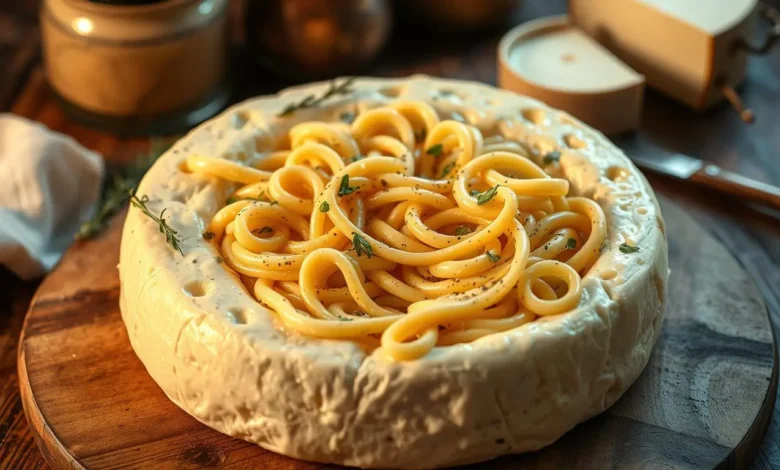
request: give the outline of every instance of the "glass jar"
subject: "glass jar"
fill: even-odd
[[[104,0],[100,2],[81,0],[45,0],[41,12],[44,64],[47,80],[64,109],[71,116],[94,127],[125,134],[169,133],[184,130],[212,116],[226,104],[229,98],[227,82],[228,51],[227,30],[227,0]]]

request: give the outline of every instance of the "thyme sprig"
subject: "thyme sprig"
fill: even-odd
[[[104,188],[102,197],[91,219],[82,224],[75,236],[76,240],[84,240],[94,237],[105,229],[111,217],[120,211],[128,201],[143,176],[152,165],[170,146],[170,141],[160,139],[152,142],[150,151],[146,154],[139,157],[131,164],[117,171],[111,180]]]
[[[340,181],[340,184],[337,195],[341,197],[351,194],[360,188],[354,187],[349,186],[349,175],[345,174]]]
[[[496,185],[483,192],[476,195],[478,205],[482,205],[486,204],[494,198],[500,185]]]
[[[455,166],[455,162],[451,162],[444,166],[441,173],[441,178],[444,178],[448,176],[452,171]]]
[[[366,254],[368,258],[371,258],[373,254],[373,250],[371,246],[366,239],[356,232],[353,232],[353,248],[358,256],[364,253]]]
[[[619,250],[621,253],[628,254],[635,253],[641,249],[637,246],[631,245],[624,243],[619,246]]]
[[[440,157],[443,151],[443,145],[440,143],[437,144],[433,145],[426,150],[426,154],[431,155],[435,157]]]
[[[341,95],[349,95],[355,91],[351,87],[356,77],[349,77],[339,84],[334,80],[330,82],[329,87],[319,98],[314,95],[309,95],[299,102],[288,104],[276,117],[283,117],[288,116],[299,110],[317,107],[332,96]]]
[[[159,231],[165,235],[166,241],[174,250],[179,252],[183,257],[183,253],[180,244],[181,240],[177,236],[178,232],[171,227],[164,218],[164,214],[167,209],[164,208],[158,216],[153,214],[149,209],[146,204],[149,200],[148,196],[146,195],[139,197],[133,192],[130,192],[129,197],[131,204],[141,210],[143,214],[150,218],[157,223]]]

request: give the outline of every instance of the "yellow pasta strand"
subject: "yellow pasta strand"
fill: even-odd
[[[568,197],[569,181],[551,177],[530,159],[525,146],[499,137],[484,138],[475,127],[452,120],[441,120],[434,107],[422,102],[399,100],[361,113],[353,123],[302,122],[292,127],[287,135],[273,136],[278,146],[245,163],[210,156],[190,155],[184,165],[193,173],[219,177],[238,184],[229,202],[212,217],[204,235],[225,260],[226,268],[291,331],[318,338],[349,339],[365,347],[379,347],[395,360],[415,360],[436,348],[471,342],[493,334],[505,334],[543,316],[564,314],[578,307],[582,296],[582,278],[597,259],[607,234],[605,215],[598,203],[583,197]]]

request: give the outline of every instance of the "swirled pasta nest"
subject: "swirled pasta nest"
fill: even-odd
[[[586,197],[569,197],[569,181],[549,175],[544,168],[557,165],[558,154],[546,156],[544,167],[533,160],[523,145],[500,138],[485,138],[476,127],[454,120],[443,120],[426,102],[397,100],[359,114],[352,123],[309,121],[292,126],[286,139],[267,139],[281,144],[270,146],[251,161],[238,162],[206,155],[190,155],[185,162],[188,170],[239,183],[226,205],[215,214],[204,233],[230,269],[260,303],[277,313],[286,328],[313,337],[352,339],[373,348],[380,345],[397,361],[421,358],[435,347],[461,343],[517,328],[540,317],[561,314],[577,307],[582,297],[581,278],[595,262],[607,235],[605,216],[600,206]]]

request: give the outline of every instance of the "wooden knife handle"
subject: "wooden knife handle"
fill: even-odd
[[[748,200],[766,205],[775,209],[780,210],[780,188],[725,170],[715,165],[708,164],[692,175],[689,179],[695,182],[746,200]]]

